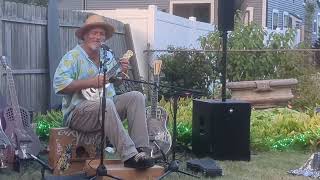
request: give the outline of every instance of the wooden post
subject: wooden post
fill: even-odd
[[[125,24],[124,26],[125,32],[125,38],[127,46],[127,48],[133,50],[134,52],[135,48],[134,50],[134,45],[131,31],[130,26],[129,24]],[[132,65],[133,69],[132,71],[134,80],[140,80],[140,76],[139,69],[136,56],[135,54],[130,61],[130,62]]]
[[[48,38],[47,36],[48,52],[49,67],[50,81],[50,96],[49,109],[53,107],[61,104],[61,97],[58,97],[55,93],[53,89],[53,84],[52,84],[55,71],[55,70],[59,63],[59,61],[61,57],[60,40],[59,27],[59,21],[58,6],[56,0],[49,0],[48,9],[48,22],[47,26],[48,34],[47,32]]]
[[[2,0],[0,0],[0,54],[2,57],[3,53],[3,44],[4,44],[2,36],[3,32],[3,28],[4,28],[2,20],[4,12],[4,1]]]

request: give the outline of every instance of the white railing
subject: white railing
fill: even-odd
[[[287,30],[288,29],[282,29],[282,30],[278,28],[279,29],[274,30],[265,28],[264,31],[265,29],[266,34],[264,38],[264,43],[267,44],[267,42],[269,38],[269,37],[272,33],[276,33],[285,34]],[[301,30],[299,29],[295,29],[295,37],[292,43],[292,46],[296,46],[298,44],[302,41],[301,38]]]
[[[197,21],[193,16],[188,19],[176,16],[166,13],[160,11],[156,11],[155,22],[155,31],[154,36],[155,34],[154,48],[159,49],[166,49],[169,44],[176,47],[183,47],[191,49],[193,48],[200,49],[199,37],[207,35],[210,32],[214,30],[214,26],[210,24]]]

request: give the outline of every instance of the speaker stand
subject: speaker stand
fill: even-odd
[[[173,172],[180,173],[197,178],[201,178],[199,177],[194,175],[180,170],[179,167],[179,161],[175,159],[177,158],[175,156],[176,146],[177,128],[176,121],[177,109],[177,105],[178,97],[179,96],[175,95],[173,97],[173,133],[172,151],[172,161],[171,161],[166,169],[166,171],[163,175],[159,177],[159,180],[163,179],[165,177]]]
[[[227,30],[223,30],[222,33],[223,52],[222,59],[222,76],[221,80],[222,84],[221,93],[222,102],[225,102],[226,100],[226,80],[227,76],[226,78],[227,64],[227,46],[228,34]]]

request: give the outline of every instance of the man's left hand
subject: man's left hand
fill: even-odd
[[[120,58],[121,70],[121,71],[127,74],[129,66],[129,60],[127,59],[122,58],[121,60]]]

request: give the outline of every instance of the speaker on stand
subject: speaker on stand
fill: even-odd
[[[236,9],[239,9],[243,4],[243,0],[218,0],[218,28],[221,33],[222,42],[221,81],[222,85],[221,92],[221,101],[215,100],[205,100],[195,99],[193,102],[192,138],[192,150],[195,155],[200,156],[209,156],[215,159],[222,160],[243,160],[250,161],[250,126],[251,104],[247,102],[230,100],[226,100],[226,89],[227,67],[227,49],[228,31],[232,31],[234,28],[234,18]]]

